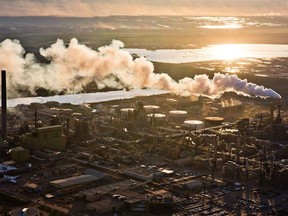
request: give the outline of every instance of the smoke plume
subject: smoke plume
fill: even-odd
[[[113,40],[111,44],[94,50],[84,45],[78,43],[77,39],[73,38],[66,48],[64,41],[59,39],[47,49],[41,48],[39,53],[51,62],[48,64],[42,64],[38,62],[33,54],[29,53],[26,54],[24,49],[18,40],[13,40],[7,39],[0,43],[0,69],[6,69],[8,76],[8,90],[10,95],[16,96],[17,90],[24,89],[34,94],[36,88],[42,87],[51,90],[60,92],[64,90],[68,93],[73,93],[81,91],[87,84],[93,81],[97,84],[98,88],[102,88],[107,87],[119,89],[126,88],[149,88],[154,89],[167,90],[174,94],[183,96],[196,95],[203,95],[213,98],[218,97],[225,92],[233,91],[238,94],[262,97],[280,98],[279,94],[272,90],[238,78],[237,75],[227,75],[215,73],[213,79],[209,79],[208,75],[196,75],[193,79],[187,77],[176,82],[169,75],[164,73],[160,74],[154,73],[154,67],[152,63],[148,61],[143,57],[133,59],[129,52],[122,49],[124,45],[121,41]]]

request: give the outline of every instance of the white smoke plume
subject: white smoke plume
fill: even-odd
[[[237,75],[226,75],[218,73],[214,74],[213,80],[206,75],[196,75],[193,79],[187,77],[176,82],[169,75],[164,73],[160,74],[154,73],[154,68],[153,64],[142,57],[133,60],[129,52],[122,49],[124,45],[121,41],[113,40],[109,46],[100,47],[97,51],[78,43],[77,39],[73,38],[66,48],[64,41],[59,39],[47,49],[41,48],[39,53],[51,62],[48,64],[42,64],[37,62],[35,56],[30,53],[26,54],[24,49],[18,40],[13,40],[7,39],[0,43],[0,69],[7,69],[8,79],[7,77],[9,95],[16,95],[17,89],[25,89],[33,93],[37,87],[41,87],[59,92],[64,90],[68,93],[73,93],[81,91],[83,87],[94,80],[99,88],[107,87],[120,89],[125,88],[146,88],[168,90],[174,94],[183,96],[196,95],[203,95],[213,98],[218,97],[225,92],[233,91],[238,94],[262,97],[280,98],[280,95],[271,89],[251,83],[246,80],[239,79]]]

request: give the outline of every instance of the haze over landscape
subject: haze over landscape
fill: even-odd
[[[279,15],[287,15],[288,2],[284,0],[244,0],[240,1],[226,0],[183,0],[179,1],[175,0],[147,0],[143,1],[139,0],[86,0],[54,0],[50,1],[40,0],[2,0],[0,3],[2,10],[1,16],[57,16],[80,17],[108,16],[113,15],[125,15],[129,16],[134,15],[157,15],[206,16],[231,16]]]
[[[87,72],[87,66],[93,62],[84,58],[79,66],[72,68],[65,63],[59,63],[57,55],[66,51],[65,44],[70,44],[68,50],[73,48],[72,41],[79,41],[79,47],[87,49],[88,52],[93,52],[90,48],[95,50],[110,43],[113,39],[121,40],[129,48],[145,48],[155,50],[159,49],[176,48],[175,59],[187,58],[186,63],[201,61],[202,52],[213,57],[203,61],[210,62],[214,60],[227,60],[228,54],[230,60],[248,57],[259,58],[256,54],[249,55],[241,53],[235,44],[247,43],[264,44],[285,44],[287,39],[287,18],[279,15],[285,15],[287,2],[283,1],[245,1],[237,2],[225,0],[213,1],[165,1],[147,1],[143,2],[137,1],[81,1],[77,0],[69,1],[23,1],[17,0],[15,1],[1,1],[1,8],[6,8],[1,15],[0,22],[1,35],[2,65],[12,72],[13,76],[10,82],[12,95],[17,95],[20,87],[22,93],[28,90],[32,96],[38,88],[44,88],[53,91],[69,93],[83,91],[83,87],[95,82],[97,90],[106,87],[115,89],[124,88],[157,88],[169,90],[177,94],[187,95],[187,88],[197,95],[201,92],[206,95],[217,95],[214,90],[197,90],[193,87],[187,87],[181,90],[171,86],[166,78],[165,84],[153,84],[151,77],[142,84],[131,85],[132,80],[128,80],[121,65],[116,64],[116,69],[103,69],[93,66]],[[153,61],[157,61],[156,52],[149,55],[139,52],[135,49],[131,49],[130,53],[144,56]],[[205,50],[206,45],[220,44],[217,50]],[[147,77],[127,65],[136,77],[142,76]],[[57,82],[50,81],[52,73],[60,77]],[[40,77],[26,85],[26,79],[30,77]],[[177,49],[187,50],[187,54],[182,57]],[[156,76],[163,76],[167,71],[156,71]],[[192,54],[193,49],[205,47],[197,53]],[[153,74],[154,66],[150,64],[149,74]],[[283,56],[275,54],[272,58],[285,57],[285,47]],[[49,54],[46,50],[55,50],[59,47],[57,52]],[[59,48],[60,39],[55,44],[53,43],[59,38],[64,41]],[[18,41],[3,40],[7,38],[20,40],[21,46]],[[99,64],[106,64],[104,59],[98,60]],[[163,57],[168,56],[171,51],[167,50]],[[161,61],[168,63],[175,63],[170,57],[170,61]],[[101,48],[99,53],[94,51],[94,55],[101,55]],[[215,67],[208,66],[209,70],[215,70]],[[64,62],[73,60],[69,56]],[[142,62],[145,60],[137,59],[134,62]],[[233,44],[226,47],[221,44]],[[100,78],[98,74],[107,74]],[[220,95],[226,91],[223,87]],[[282,69],[278,75],[283,76]],[[270,58],[264,55],[260,58]],[[255,47],[251,46],[252,53]],[[271,52],[269,47],[266,53]],[[121,50],[121,55],[126,52]],[[267,76],[267,72],[261,74]],[[169,79],[173,78],[166,74]],[[48,60],[50,64],[46,65]],[[123,74],[118,72],[122,70]],[[47,48],[52,44],[51,48]]]

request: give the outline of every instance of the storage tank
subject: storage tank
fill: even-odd
[[[121,114],[127,114],[129,112],[133,112],[136,110],[133,108],[122,108],[121,110]]]
[[[197,129],[195,130],[199,129],[202,129],[203,127],[203,122],[198,120],[188,120],[184,121],[184,126],[190,127],[192,129]]]
[[[127,120],[132,119],[133,113],[135,110],[134,108],[123,108],[120,110],[121,114],[121,118],[124,119],[129,119]]]
[[[19,208],[11,210],[8,214],[10,216],[19,216],[23,215],[28,216],[38,216],[40,215],[40,211],[36,208],[32,208],[28,207],[30,208]]]
[[[205,118],[205,122],[206,126],[217,126],[222,124],[224,120],[224,118],[222,117],[216,117],[212,116],[214,117],[207,117]]]
[[[147,115],[150,119],[151,118],[153,117],[153,114],[155,118],[158,119],[162,119],[166,117],[166,115],[164,114],[158,113],[152,114],[154,113],[151,113]]]
[[[181,110],[173,110],[169,112],[169,118],[172,120],[180,121],[184,121],[187,117],[187,111]]]
[[[145,105],[144,108],[147,114],[148,113],[152,113],[159,109],[160,107],[156,105]]]

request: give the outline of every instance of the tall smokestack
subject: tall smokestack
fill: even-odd
[[[273,123],[274,119],[274,103],[271,102],[270,105],[270,122]]]
[[[6,85],[6,71],[4,70],[2,70],[1,75],[1,121],[2,123],[1,128],[1,132],[2,140],[6,140],[7,128],[7,122],[6,118],[7,112],[7,102]]]
[[[35,110],[34,115],[34,125],[36,129],[37,127],[37,123],[38,115],[37,110]]]

